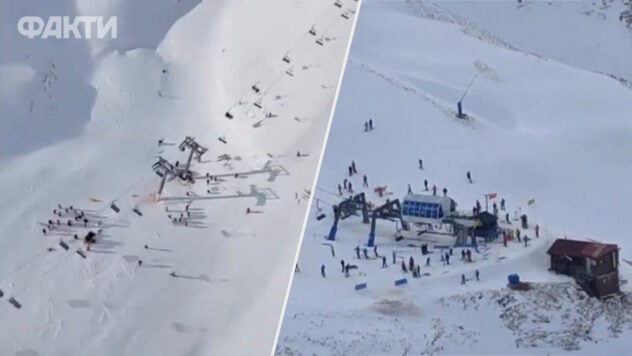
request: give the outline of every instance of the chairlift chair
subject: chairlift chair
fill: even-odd
[[[114,203],[116,202],[112,202],[110,206],[110,207],[114,212],[118,213],[120,212],[120,208]]]
[[[65,250],[69,250],[69,246],[63,241],[60,241],[59,244],[59,246],[63,248]]]
[[[286,71],[286,75],[287,74],[292,77],[293,77],[293,70],[294,69],[290,68]]]
[[[346,19],[349,19],[349,11],[346,11],[342,13],[341,16],[342,17]]]
[[[309,34],[313,35],[314,36],[315,36],[317,32],[316,31],[315,27],[313,26],[312,26],[309,31]]]
[[[287,63],[289,64],[290,63],[290,59],[289,54],[286,53],[283,58],[282,60]]]
[[[324,44],[324,37],[321,36],[320,38],[315,41],[317,44],[323,46]]]
[[[251,88],[255,93],[259,93],[260,89],[257,84],[256,82],[255,84],[253,84]]]
[[[229,112],[231,111],[227,111],[225,114],[225,118],[226,116],[228,119],[232,119],[235,117]]]
[[[262,105],[260,101],[261,100],[259,100],[255,102],[254,105],[256,107],[260,109],[262,109]]]
[[[341,8],[342,6],[342,2],[339,0],[337,0],[334,4],[334,6]]]
[[[9,304],[10,302],[16,309],[20,309],[22,306],[15,298],[11,297],[9,300]]]

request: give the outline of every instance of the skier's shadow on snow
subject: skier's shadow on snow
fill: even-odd
[[[90,251],[90,253],[103,254],[115,254],[115,252],[113,251],[97,249],[91,248]]]
[[[168,252],[173,252],[173,250],[171,249],[161,248],[147,247],[147,250],[153,251]]]
[[[172,268],[175,266],[163,264],[147,263],[143,263],[141,267],[142,268],[156,268],[163,269]]]
[[[206,275],[205,274],[201,274],[196,276],[192,275],[180,274],[171,274],[170,276],[174,278],[179,278],[191,280],[198,280],[210,283],[212,282],[210,278]]]

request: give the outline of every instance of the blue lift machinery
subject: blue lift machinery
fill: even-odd
[[[343,220],[353,215],[357,215],[358,210],[362,213],[363,223],[368,224],[369,222],[369,213],[365,195],[364,193],[360,193],[343,201],[339,204],[333,206],[334,214],[334,222],[327,239],[334,242],[337,231],[339,220]]]
[[[402,218],[402,214],[401,205],[398,199],[392,201],[388,201],[383,205],[373,209],[371,213],[372,217],[371,222],[371,227],[367,243],[367,247],[374,247],[375,243],[375,235],[376,221],[377,219],[394,220],[399,220],[401,223],[402,229],[408,230],[408,225]]]

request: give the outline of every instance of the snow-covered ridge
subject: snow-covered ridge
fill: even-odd
[[[632,2],[625,0],[579,1],[566,2],[524,1],[520,3],[516,1],[492,2],[485,3],[406,0],[406,11],[419,17],[458,25],[463,33],[498,46],[526,53],[543,58],[550,58],[573,66],[624,79],[629,82],[632,78],[632,71],[625,63],[632,53],[632,29],[630,20],[632,12]]]

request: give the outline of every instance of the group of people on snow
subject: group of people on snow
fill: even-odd
[[[373,122],[373,120],[372,119],[368,119],[370,120],[364,122],[364,131],[366,132],[370,131],[374,129]]]
[[[346,193],[353,194],[354,192],[353,185],[349,178],[344,178],[342,185],[338,184],[337,188],[339,196],[343,196],[345,192]],[[348,167],[348,176],[351,177],[356,174],[358,174],[357,168],[354,160],[350,162],[352,163]],[[363,177],[363,187],[368,187],[368,178],[366,174]]]
[[[56,209],[53,209],[53,213],[56,219],[49,219],[46,224],[46,227],[42,229],[42,232],[45,236],[50,231],[58,227],[64,226],[71,227],[77,226],[87,228],[90,221],[86,216],[84,211],[75,208],[71,205],[67,207],[62,207],[62,205],[58,204]],[[67,218],[66,222],[62,222],[61,218]],[[101,226],[101,221],[98,221],[96,225]]]

